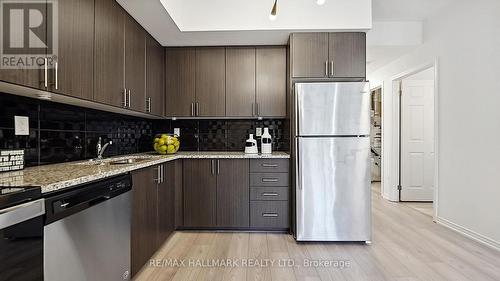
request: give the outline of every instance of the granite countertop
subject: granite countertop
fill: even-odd
[[[278,158],[290,158],[289,154],[284,152],[275,152],[269,155],[258,154],[248,155],[241,152],[179,152],[174,155],[161,155],[150,153],[144,153],[106,158],[98,162],[82,161],[54,164],[25,168],[24,170],[0,173],[0,186],[41,186],[42,193],[46,193],[81,184],[129,172],[135,170],[159,164],[178,159],[228,158],[241,159]],[[110,165],[110,162],[128,158],[135,158],[139,161],[129,164]]]

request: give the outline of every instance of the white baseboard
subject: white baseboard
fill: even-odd
[[[490,238],[473,231],[443,218],[439,217],[437,217],[435,221],[439,224],[472,239],[480,243],[498,251],[500,251],[500,242],[494,240]]]

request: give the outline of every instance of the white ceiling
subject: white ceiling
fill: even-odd
[[[454,1],[452,0],[373,0],[372,8],[373,10],[373,21],[423,21],[428,17],[438,12]]]
[[[408,44],[407,32],[404,21],[421,21],[440,11],[453,2],[453,0],[327,0],[324,6],[317,6],[314,0],[278,0],[278,17],[274,22],[267,19],[274,0],[116,0],[129,13],[152,35],[164,46],[242,45],[286,45],[290,33],[296,31],[369,30],[373,21],[390,23],[393,27],[393,39],[388,45],[380,44],[380,41],[390,42],[386,37],[379,37],[380,33],[387,35],[387,26],[383,24],[373,24],[374,32],[368,31],[367,56],[367,71],[371,72],[413,50],[419,43]],[[398,43],[398,36],[405,39]],[[368,10],[372,8],[372,16]],[[405,31],[398,30],[397,26]]]

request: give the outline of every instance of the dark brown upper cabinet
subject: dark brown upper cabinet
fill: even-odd
[[[207,159],[183,159],[183,188],[184,210],[184,227],[212,227],[216,226],[216,216],[217,212],[216,207],[216,189],[217,181],[215,160]]]
[[[255,94],[256,86],[256,77],[255,58],[256,52],[255,48],[235,48],[226,48],[226,116],[233,117],[242,117],[255,116],[256,114]]]
[[[196,68],[195,81],[196,92],[195,114],[193,115],[200,117],[221,117],[225,116],[225,48],[213,47],[207,48],[196,48]]]
[[[125,107],[127,98],[125,90],[124,73],[124,65],[125,61],[124,56],[125,35],[124,28],[125,13],[115,0],[100,0],[95,2],[95,19],[94,64],[94,99],[99,102],[116,106]]]
[[[42,49],[39,54],[35,55],[45,58],[39,62],[40,64],[37,63],[34,68],[26,68],[24,64],[14,68],[10,69],[4,68],[5,67],[0,68],[0,80],[6,82],[38,89],[48,90],[49,84],[48,75],[49,67],[47,59],[47,50]],[[39,35],[45,38],[46,36],[46,25],[41,25],[37,30]],[[45,9],[42,13],[46,13],[46,6],[42,2],[43,7],[40,9]],[[0,0],[0,4],[4,4],[5,0]],[[46,71],[45,65],[47,65],[47,69]],[[6,52],[4,49],[4,55]]]
[[[165,115],[171,117],[185,117],[194,116],[195,112],[195,83],[196,53],[194,48],[167,48],[165,52],[165,98]]]
[[[358,32],[356,33],[329,33],[329,76],[339,78],[357,78],[366,76],[366,34]]]
[[[146,111],[155,115],[161,116],[164,114],[165,96],[165,76],[164,72],[165,60],[164,56],[165,54],[163,47],[150,35],[146,35]]]
[[[237,227],[245,228],[249,227],[249,159],[218,159],[216,163],[217,185],[217,227],[228,227],[232,228]]]
[[[291,55],[291,69],[293,78],[365,78],[366,74],[366,34],[362,32],[348,32],[346,33],[295,33],[291,35],[290,43]]]
[[[125,89],[127,90],[128,104],[128,108],[138,111],[146,111],[145,103],[146,99],[145,88],[146,62],[145,37],[146,33],[142,27],[128,14],[125,17]]]
[[[286,116],[286,50],[284,47],[264,47],[256,49],[256,115],[264,117],[282,117]]]
[[[93,99],[93,77],[94,45],[94,0],[67,0],[63,1],[58,1],[58,52],[49,76],[49,91],[89,100]],[[115,72],[120,72],[118,68]]]
[[[329,46],[328,48],[329,38],[328,33],[292,33],[290,41],[291,46],[292,68],[292,77],[298,78],[321,77],[328,77],[328,58]]]

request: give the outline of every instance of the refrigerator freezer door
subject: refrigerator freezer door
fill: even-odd
[[[366,82],[340,82],[338,83],[299,83],[295,84],[295,92],[297,116],[298,136],[331,136],[340,135],[349,136],[370,135],[370,99],[369,84]]]
[[[297,181],[296,189],[297,225],[296,240],[301,241],[371,241],[371,202],[370,179],[370,142],[369,137],[309,138],[298,137],[298,165],[296,173]]]

